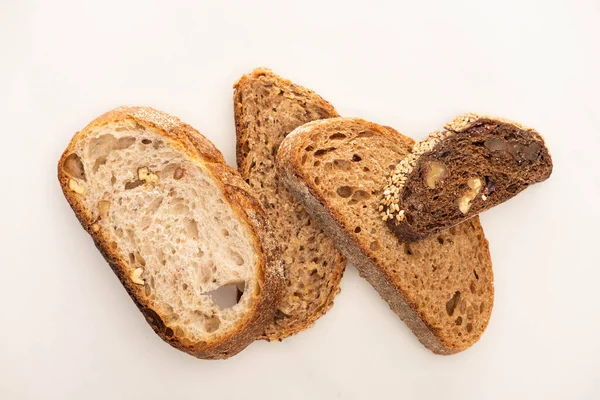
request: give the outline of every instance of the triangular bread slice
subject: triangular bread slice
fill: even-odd
[[[99,117],[75,135],[58,163],[58,177],[65,196],[83,227],[89,234],[155,332],[169,344],[199,358],[226,358],[239,352],[260,335],[273,317],[283,282],[278,248],[263,210],[237,172],[226,164],[220,152],[200,133],[176,118],[151,108],[121,107]]]
[[[297,127],[309,121],[338,116],[333,107],[314,92],[294,84],[274,74],[269,70],[260,68],[244,76],[235,84],[234,103],[237,140],[237,160],[240,173],[246,181],[256,192],[258,197],[275,229],[275,235],[282,249],[285,279],[284,295],[278,307],[273,323],[265,331],[264,338],[271,340],[280,340],[308,328],[331,308],[334,298],[340,290],[339,286],[345,265],[345,260],[322,230],[316,226],[301,205],[296,202],[284,186],[274,167],[275,156],[280,143],[288,133]]]
[[[444,130],[432,133],[424,140],[415,144],[411,154],[401,161],[391,173],[384,189],[382,217],[403,241],[413,241],[425,238],[459,223],[510,199],[530,185],[546,180],[553,170],[551,157],[542,137],[534,130],[508,120],[469,113],[458,117],[446,125]]]
[[[336,118],[304,124],[288,135],[281,145],[277,157],[277,167],[287,187],[334,240],[338,248],[379,293],[426,347],[438,354],[452,354],[466,349],[478,340],[488,324],[494,300],[493,274],[488,244],[477,217],[423,241],[412,243],[402,243],[380,217],[379,203],[387,176],[397,163],[409,154],[415,141],[390,128],[355,118]]]

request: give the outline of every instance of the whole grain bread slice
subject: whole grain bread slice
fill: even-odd
[[[338,248],[379,293],[426,347],[438,354],[452,354],[466,349],[478,340],[487,326],[492,310],[494,295],[492,266],[487,242],[477,216],[426,240],[414,243],[401,242],[380,217],[379,202],[387,175],[410,151],[415,141],[387,127],[354,118],[334,118],[305,124],[293,131],[281,144],[277,157],[277,167],[287,187],[334,240]]]
[[[234,103],[237,140],[237,160],[240,173],[246,181],[257,193],[258,197],[275,229],[276,238],[282,248],[285,279],[284,295],[278,307],[273,323],[265,330],[264,337],[269,340],[280,340],[308,328],[332,306],[334,297],[340,290],[339,286],[345,264],[344,258],[335,248],[332,242],[319,227],[315,225],[302,206],[295,201],[284,186],[274,167],[275,156],[280,143],[288,133],[304,123],[318,119],[336,117],[337,113],[331,105],[313,92],[276,75],[269,70],[260,68],[244,76],[235,84]]]
[[[450,227],[508,200],[529,186],[547,179],[552,172],[552,161],[543,139],[536,131],[511,121],[469,113],[458,117],[446,125],[444,130],[432,133],[424,140],[414,145],[412,153],[400,162],[391,173],[384,190],[382,217],[403,241],[420,240]]]
[[[157,334],[169,344],[199,358],[226,358],[239,352],[260,335],[272,320],[281,292],[283,278],[278,249],[271,227],[260,205],[236,171],[227,166],[220,152],[196,130],[167,114],[150,108],[121,107],[99,117],[74,136],[58,163],[58,178],[65,196],[83,227],[89,234],[133,300]]]

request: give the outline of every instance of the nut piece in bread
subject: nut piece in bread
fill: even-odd
[[[58,177],[65,196],[83,227],[87,230],[129,294],[159,336],[173,346],[202,359],[226,358],[239,352],[259,336],[273,318],[283,283],[283,277],[277,244],[263,210],[237,172],[227,166],[220,152],[196,130],[172,116],[150,108],[122,107],[102,115],[74,136],[58,164]],[[229,293],[228,288],[233,281],[243,293]]]
[[[277,167],[284,181],[295,197],[333,239],[340,250],[415,334],[426,347],[439,354],[452,354],[466,349],[479,340],[489,321],[494,299],[493,273],[488,245],[477,217],[471,219],[428,239],[415,243],[400,242],[379,215],[379,202],[386,177],[399,161],[407,156],[415,142],[390,128],[355,118],[334,118],[305,124],[293,131],[281,144],[277,157]]]
[[[511,198],[532,184],[546,180],[552,172],[552,161],[543,139],[536,131],[511,121],[497,118],[479,116],[471,113],[457,118],[445,126],[445,130],[432,133],[428,138],[414,145],[412,153],[400,162],[391,173],[385,186],[381,204],[381,216],[396,233],[401,240],[410,241],[420,240],[455,225]],[[444,174],[438,174],[437,169],[442,169]]]

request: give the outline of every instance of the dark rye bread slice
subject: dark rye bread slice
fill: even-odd
[[[277,158],[277,166],[286,184],[296,197],[334,240],[338,248],[379,293],[426,347],[438,354],[452,354],[466,349],[478,340],[484,331],[490,318],[494,297],[492,266],[487,242],[477,216],[435,236],[417,243],[402,243],[381,218],[378,210],[380,197],[386,177],[399,161],[409,154],[414,141],[390,128],[354,118],[336,118],[306,124],[288,135],[281,146]]]
[[[275,229],[275,234],[283,253],[285,281],[284,295],[279,305],[273,324],[265,330],[264,337],[269,340],[280,340],[308,328],[333,305],[334,298],[340,290],[339,286],[345,265],[345,260],[320,228],[316,226],[301,205],[296,202],[284,186],[274,167],[274,159],[280,143],[289,132],[309,121],[338,116],[332,106],[315,93],[278,76],[266,69],[257,69],[242,77],[235,85],[234,102],[237,139],[237,161],[241,175],[256,192],[258,197]]]
[[[508,120],[480,116],[471,113],[456,118],[445,126],[445,130],[432,133],[424,140],[415,145],[411,154],[399,163],[391,174],[384,189],[382,201],[382,216],[401,239],[407,241],[420,240],[455,225],[511,198],[529,186],[547,179],[552,172],[552,160],[542,137],[534,130]]]
[[[226,358],[239,352],[258,337],[272,320],[284,283],[277,245],[263,210],[237,172],[226,164],[220,152],[200,133],[176,118],[151,108],[121,107],[99,117],[75,135],[58,163],[58,177],[63,191],[75,214],[148,322],[160,337],[173,346],[199,358]]]

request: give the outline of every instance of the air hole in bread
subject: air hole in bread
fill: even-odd
[[[470,287],[470,291],[472,294],[476,294],[476,285],[475,281],[471,281],[470,284],[469,289]]]
[[[460,326],[462,323],[462,317],[460,316],[456,318],[455,323],[456,325]]]
[[[231,282],[221,286],[214,290],[207,293],[211,298],[214,303],[221,309],[225,309],[230,308],[236,305],[240,300],[245,290],[245,281],[240,281],[238,282]]]
[[[456,291],[451,298],[446,304],[446,311],[449,316],[453,316],[455,309],[459,303],[461,295],[460,291]]]
[[[317,175],[314,179],[314,183],[317,185],[320,185],[321,182],[319,177]]]
[[[345,171],[349,171],[351,167],[350,162],[345,160],[339,159],[335,159],[333,162],[333,166],[337,169]]]
[[[144,183],[142,180],[137,179],[126,183],[124,187],[125,190],[131,190],[136,188],[140,186]]]
[[[143,144],[148,145],[146,144],[150,144],[153,142],[149,139],[142,139],[141,142]]]
[[[467,323],[466,327],[465,328],[468,334],[469,333],[471,332],[473,328],[472,323]]]
[[[323,156],[324,155],[332,151],[336,150],[336,148],[334,147],[327,147],[329,148],[321,149],[320,149],[314,152],[314,156],[317,157]]]
[[[315,149],[314,148],[312,145],[310,145],[306,147],[305,150],[305,151],[309,152]]]
[[[355,233],[359,233],[361,232],[361,228],[362,227],[359,226],[355,227],[354,231]]]
[[[72,153],[64,160],[63,167],[66,172],[73,177],[81,180],[86,181],[86,178],[83,164],[80,157],[76,153]]]
[[[360,162],[362,159],[359,155],[355,154],[354,153],[351,160],[354,162]]]
[[[136,140],[134,137],[126,136],[118,139],[114,136],[110,134],[105,134],[91,140],[89,146],[88,151],[90,158],[94,159],[95,164],[100,160],[104,159],[104,163],[110,152],[117,150],[123,150],[133,145]],[[115,129],[118,131],[119,128]]]
[[[356,190],[353,195],[353,199],[359,202],[367,200],[371,197],[369,193],[363,190]]]
[[[304,154],[301,159],[301,164],[304,165],[306,163],[307,159],[307,154]]]
[[[347,198],[351,196],[354,191],[354,189],[350,186],[342,186],[337,188],[336,192],[340,197]]]
[[[316,167],[320,166],[321,162],[318,160],[316,160],[313,164],[314,167]]]
[[[247,154],[250,150],[250,146],[248,141],[244,141],[246,142],[243,142],[242,147],[242,151]]]
[[[242,256],[237,252],[232,250],[230,250],[230,253],[236,265],[240,266],[244,265],[244,260]]]
[[[196,240],[199,238],[198,225],[196,220],[187,218],[185,220],[186,232],[189,238]]]
[[[370,169],[369,168],[365,166],[364,168],[363,166],[363,171],[366,172],[370,172]]]
[[[329,136],[329,139],[334,140],[338,140],[346,138],[346,135],[345,135],[341,133],[336,133]]]
[[[214,316],[209,317],[204,320],[204,328],[207,333],[212,333],[216,331],[220,327],[221,321],[219,317],[216,315],[212,315]]]
[[[132,266],[133,265],[135,264],[135,257],[134,253],[129,253],[129,262]]]
[[[443,245],[444,244],[444,240],[443,237],[439,236],[438,238],[437,236],[437,240],[440,245]]]
[[[369,246],[369,248],[373,251],[377,251],[380,247],[378,241],[372,241]]]
[[[404,251],[405,254],[408,255],[412,255],[413,253],[409,244],[407,243],[403,243]]]
[[[369,138],[373,136],[373,134],[372,132],[362,131],[363,132],[358,132],[360,133],[356,136],[359,138]]]
[[[147,266],[146,265],[146,261],[142,255],[138,252],[135,253],[135,258],[138,263],[143,267]]]

